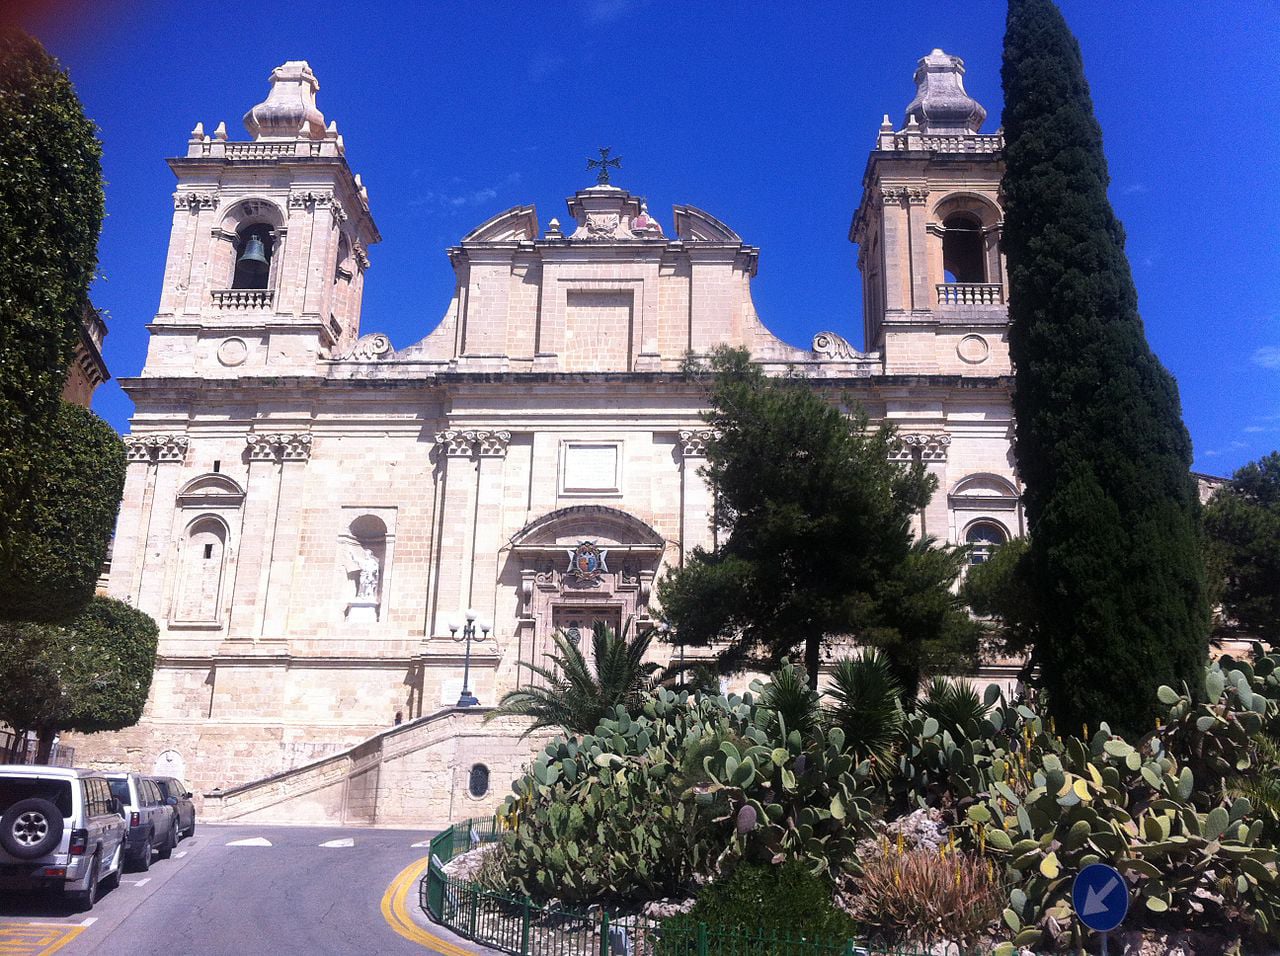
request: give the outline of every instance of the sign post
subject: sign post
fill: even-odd
[[[1085,927],[1102,934],[1102,954],[1108,956],[1108,934],[1122,923],[1127,913],[1129,902],[1128,886],[1117,868],[1096,862],[1084,868],[1075,879],[1072,890],[1072,902],[1077,916]]]

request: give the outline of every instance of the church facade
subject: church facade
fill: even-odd
[[[397,350],[360,312],[377,232],[367,191],[347,165],[342,137],[316,108],[317,81],[305,61],[288,62],[272,72],[269,96],[245,115],[248,141],[195,127],[183,156],[168,161],[178,181],[163,289],[142,374],[121,381],[133,401],[128,477],[114,545],[109,593],[150,613],[161,625],[157,668],[144,720],[133,730],[76,741],[83,753],[180,770],[201,790],[231,787],[293,768],[458,703],[466,653],[458,618],[473,608],[480,624],[470,648],[469,690],[486,706],[527,677],[520,661],[541,661],[555,629],[581,632],[597,620],[644,629],[655,625],[655,583],[695,546],[715,544],[704,465],[703,387],[683,370],[718,345],[745,346],[770,374],[801,377],[837,402],[847,395],[899,429],[901,459],[924,461],[939,489],[918,520],[918,532],[983,550],[1024,530],[1011,454],[1010,372],[1000,227],[1001,133],[980,133],[985,111],[964,92],[962,61],[937,50],[920,60],[904,123],[879,127],[848,237],[857,244],[864,296],[864,351],[835,331],[815,329],[810,348],[792,347],[768,332],[750,298],[759,252],[712,213],[681,204],[665,224],[607,176],[570,196],[562,220],[521,205],[492,216],[447,251],[457,282],[440,322],[417,343]],[[993,669],[986,678],[1008,684],[1013,670]]]

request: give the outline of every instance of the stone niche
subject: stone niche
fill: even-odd
[[[509,559],[518,569],[520,585],[517,627],[521,661],[536,661],[553,648],[551,635],[558,627],[577,639],[590,661],[590,631],[595,621],[602,621],[613,627],[647,628],[652,624],[649,608],[650,594],[667,541],[646,523],[618,509],[596,504],[562,508],[532,522],[512,538]]]
[[[395,508],[350,506],[343,508],[338,544],[338,566],[342,579],[342,609],[345,622],[352,625],[372,625],[387,620],[386,597],[389,591],[395,536]]]

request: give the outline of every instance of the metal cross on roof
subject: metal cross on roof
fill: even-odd
[[[611,147],[602,147],[598,149],[601,159],[587,159],[587,170],[599,168],[596,181],[598,185],[609,185],[609,167],[620,168],[621,164],[621,157],[610,158]]]

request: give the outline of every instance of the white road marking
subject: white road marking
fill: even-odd
[[[149,882],[152,878],[148,877],[137,880],[122,880],[121,882],[137,886],[142,886]]]
[[[229,847],[257,846],[258,847],[269,847],[273,844],[268,840],[261,837],[256,837],[233,841],[226,844]]]
[[[343,838],[329,841],[319,844],[320,847],[327,848],[346,848],[355,846],[353,838]]]
[[[430,840],[425,840],[412,844],[411,843],[411,848],[424,848],[430,846]]]
[[[174,858],[180,859],[187,855],[187,851],[183,850],[185,851],[180,851],[173,854]]]

